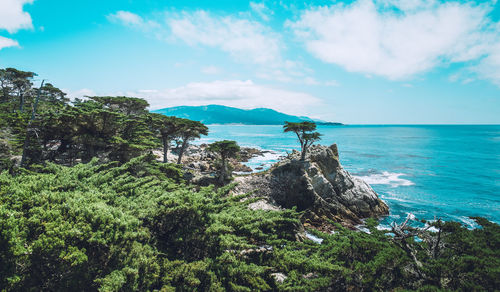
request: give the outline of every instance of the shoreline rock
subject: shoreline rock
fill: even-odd
[[[183,157],[183,168],[190,173],[186,177],[190,182],[201,186],[206,186],[216,183],[214,176],[217,170],[216,167],[217,156],[206,149],[209,147],[206,143],[200,145],[191,145],[187,148]],[[267,152],[254,148],[246,147],[242,147],[237,157],[229,159],[229,163],[233,168],[233,172],[238,173],[252,173],[254,170],[243,163],[255,157],[262,156]],[[177,163],[178,154],[178,150],[174,148],[168,151],[168,162],[173,163]],[[153,153],[159,161],[163,161],[163,151],[159,150],[155,150]]]
[[[234,181],[239,183],[233,191],[234,194],[252,193],[252,196],[266,198],[269,204],[284,208],[296,207],[298,211],[303,211],[302,219],[304,226],[324,231],[331,231],[335,228],[329,221],[337,222],[352,229],[356,225],[361,223],[363,218],[388,215],[389,208],[366,182],[358,178],[354,177],[341,166],[339,159],[337,146],[334,144],[329,147],[318,145],[312,146],[309,150],[305,161],[300,161],[300,153],[294,151],[275,165],[268,171],[246,176],[239,176]]]

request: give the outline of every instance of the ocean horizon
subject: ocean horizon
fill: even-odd
[[[500,125],[434,125],[364,125],[318,126],[318,130],[322,135],[322,140],[317,143],[325,145],[337,144],[342,165],[353,175],[368,182],[380,196],[390,206],[390,215],[381,219],[381,225],[386,227],[393,221],[401,222],[411,213],[418,219],[433,220],[438,219],[459,221],[470,228],[477,226],[470,216],[480,216],[495,222],[500,222]],[[236,125],[209,125],[209,134],[196,143],[208,143],[223,139],[233,139],[242,146],[253,147],[269,151],[262,157],[256,157],[246,164],[256,171],[268,169],[279,157],[299,148],[295,134],[283,133],[281,125]]]

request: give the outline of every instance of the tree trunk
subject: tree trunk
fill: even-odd
[[[7,102],[9,101],[9,97],[8,88],[6,87],[2,87],[2,93],[3,91],[2,98],[2,102]]]
[[[19,112],[23,112],[24,100],[24,95],[25,94],[21,93],[19,95],[20,104],[19,105]]]
[[[95,149],[93,144],[85,144],[84,147],[85,150],[83,160],[82,158],[82,162],[86,163],[90,162],[95,155]]]
[[[41,90],[43,86],[44,82],[44,80],[42,80],[40,88],[39,88],[35,104],[34,105],[31,117],[28,123],[25,140],[24,142],[22,156],[20,164],[22,167],[25,163],[27,158],[27,148],[29,145],[30,137],[32,129],[31,130],[31,125],[35,117],[36,112],[38,105],[39,100],[40,98]],[[20,110],[22,113],[22,106],[24,102],[23,98],[23,94],[20,95],[21,102],[20,106]]]
[[[227,173],[226,158],[223,156],[221,156],[221,162],[222,164],[221,169],[221,173],[219,179],[221,185],[223,185],[227,177]]]
[[[433,249],[433,258],[436,259],[437,259],[439,251],[439,246],[441,239],[441,230],[442,232],[441,223],[441,219],[438,220],[439,227],[437,239]]]
[[[304,161],[305,159],[306,154],[307,150],[307,149],[306,147],[302,147],[301,156],[301,161]]]
[[[162,138],[163,142],[163,163],[167,163],[168,161],[168,157],[167,157],[170,144],[170,142],[166,137]]]
[[[177,164],[181,164],[182,158],[183,155],[185,150],[187,147],[188,143],[188,139],[186,138],[187,139],[183,139],[183,141],[179,154]]]

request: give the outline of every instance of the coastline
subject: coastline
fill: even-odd
[[[391,206],[391,215],[380,222],[387,227],[392,221],[404,219],[407,212],[414,213],[417,217],[432,220],[436,217],[448,220],[458,220],[471,228],[477,226],[468,217],[478,215],[494,222],[500,222],[500,204],[494,194],[498,188],[495,184],[495,161],[500,161],[496,150],[500,145],[498,135],[500,126],[469,125],[465,126],[421,125],[347,125],[343,127],[319,127],[320,131],[325,132],[321,145],[336,142],[340,145],[340,158],[345,168],[355,176],[367,180],[375,190]],[[244,146],[274,151],[283,155],[297,148],[296,138],[282,134],[280,126],[248,126],[244,125],[234,126],[220,125],[211,127],[211,134],[199,142],[208,143],[221,137],[230,136]],[[470,184],[469,180],[478,181],[473,189],[458,188],[462,184]],[[268,163],[264,169],[268,169],[272,163]],[[463,141],[470,141],[465,145]],[[478,192],[484,195],[477,196]]]

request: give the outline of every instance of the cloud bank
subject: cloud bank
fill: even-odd
[[[200,45],[217,48],[240,60],[250,60],[258,64],[266,64],[279,62],[280,56],[280,52],[282,45],[280,39],[280,35],[275,33],[265,26],[258,22],[229,16],[221,17],[214,16],[205,11],[197,11],[189,13],[185,12],[178,17],[168,17],[167,22],[173,36],[185,42],[190,45]]]
[[[405,0],[401,1],[389,0],[374,1],[370,0],[358,0],[349,5],[341,4],[311,8],[302,12],[298,20],[286,24],[304,44],[306,49],[315,57],[325,62],[338,65],[349,71],[382,76],[393,80],[406,79],[439,66],[457,62],[481,61],[482,65],[477,67],[476,71],[491,79],[498,81],[498,76],[488,63],[498,70],[496,66],[498,50],[494,47],[500,44],[498,25],[488,18],[488,13],[492,10],[491,2],[479,5],[471,3],[427,1],[421,0]]]
[[[32,20],[30,14],[22,10],[24,5],[33,3],[33,0],[0,0],[0,31],[4,30],[11,34],[15,33],[22,29],[33,29]],[[0,49],[8,47],[14,47],[19,46],[17,41],[6,37],[0,36]]]
[[[158,90],[144,90],[121,92],[106,93],[105,95],[111,95],[140,97],[146,99],[150,104],[152,109],[183,105],[198,106],[198,105],[217,104],[247,109],[263,107],[282,111],[291,114],[305,115],[306,108],[317,106],[321,102],[318,98],[306,93],[287,90],[255,84],[252,80],[229,80],[227,81],[199,82],[192,82],[180,87],[170,89]],[[84,95],[95,95],[95,92],[87,89],[67,94],[71,98],[80,98]]]
[[[6,30],[11,34],[16,32],[21,29],[32,29],[32,20],[30,14],[22,10],[24,5],[33,3],[33,0],[2,0],[0,3],[0,30]]]

